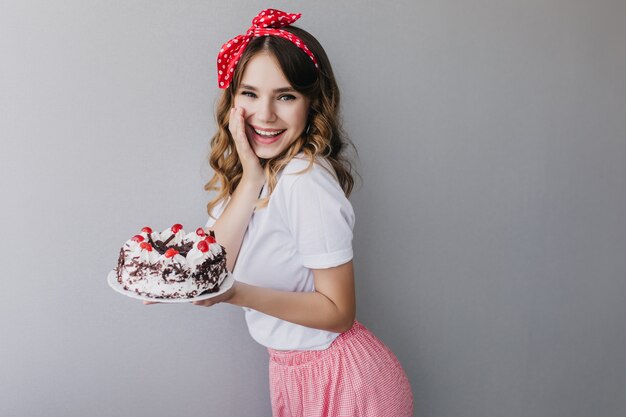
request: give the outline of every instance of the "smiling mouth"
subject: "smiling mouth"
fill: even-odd
[[[259,143],[266,145],[271,144],[279,140],[287,129],[279,130],[267,130],[257,129],[251,126],[250,127],[250,131],[254,140]]]
[[[252,128],[257,135],[267,138],[270,138],[275,137],[279,135],[285,131],[286,130],[263,130],[252,127]]]

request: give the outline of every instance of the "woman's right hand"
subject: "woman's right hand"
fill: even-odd
[[[229,125],[229,129],[234,140],[236,148],[243,170],[242,182],[249,183],[258,186],[260,190],[265,181],[265,174],[258,158],[254,151],[251,147],[248,139],[246,133],[244,118],[245,114],[244,109],[233,107],[230,112]]]

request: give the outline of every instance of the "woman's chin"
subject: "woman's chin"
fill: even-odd
[[[261,159],[271,159],[278,155],[279,154],[268,149],[256,148],[257,149],[253,149],[257,157]]]
[[[274,158],[278,156],[285,150],[286,146],[281,145],[281,142],[276,142],[271,145],[261,144],[257,143],[253,143],[252,148],[257,157],[261,159],[270,159]]]

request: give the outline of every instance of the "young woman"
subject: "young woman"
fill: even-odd
[[[274,416],[413,416],[413,399],[408,379],[394,354],[355,318],[355,296],[352,243],[354,219],[352,207],[347,198],[353,186],[350,164],[344,157],[346,142],[339,123],[339,91],[326,54],[316,39],[307,32],[290,25],[301,16],[268,9],[257,14],[249,31],[225,43],[218,56],[218,84],[224,91],[217,109],[218,131],[212,139],[210,162],[215,174],[205,188],[217,191],[216,197],[208,204],[209,220],[206,227],[213,230],[219,243],[226,248],[229,268],[236,280],[231,290],[221,296],[196,303],[202,307],[224,302],[243,307],[251,336],[269,350],[271,403]]]

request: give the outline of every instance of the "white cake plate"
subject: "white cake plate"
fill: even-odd
[[[221,283],[219,291],[200,295],[192,298],[179,298],[175,299],[157,298],[147,296],[138,294],[132,291],[125,290],[120,283],[118,283],[116,274],[113,269],[107,276],[107,282],[110,287],[117,292],[124,295],[138,300],[165,303],[189,303],[209,299],[221,295],[231,288],[234,283],[234,278],[229,272],[225,279]]]

